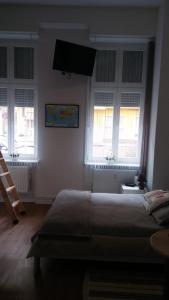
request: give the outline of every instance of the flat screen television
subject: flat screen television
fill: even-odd
[[[92,76],[94,66],[96,51],[96,49],[80,45],[57,39],[56,41],[55,48],[53,64],[53,69],[63,71],[61,72],[70,73],[74,73],[88,76]]]

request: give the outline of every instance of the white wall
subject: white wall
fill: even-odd
[[[61,188],[73,188],[84,189],[84,166],[83,162],[84,152],[86,95],[87,85],[87,80],[85,76],[77,75],[72,75],[71,79],[68,79],[57,71],[52,70],[52,63],[54,51],[55,38],[63,38],[67,40],[89,45],[89,33],[104,34],[137,36],[141,37],[150,36],[155,36],[156,32],[157,14],[157,10],[148,8],[144,9],[134,8],[75,8],[68,8],[13,6],[2,6],[0,9],[0,28],[3,32],[4,30],[29,31],[36,31],[39,33],[38,48],[39,82],[39,94],[38,115],[39,129],[38,133],[39,139],[39,155],[40,161],[39,165],[35,170],[33,179],[34,193],[37,197],[53,197]],[[46,128],[44,123],[45,103],[67,103],[80,105],[80,125],[78,129],[68,129]],[[87,29],[85,30],[44,30],[40,29],[40,22],[76,23],[85,24]],[[118,181],[120,183],[120,176],[117,171]],[[125,178],[129,178],[130,174],[128,173]]]
[[[63,75],[59,72],[52,69],[52,63],[56,36],[66,38],[70,38],[70,34],[65,33],[61,35],[55,33],[45,32],[40,33],[39,50],[39,114],[39,152],[40,164],[36,171],[36,175],[35,194],[38,196],[52,196],[59,190],[65,187],[83,189],[83,162],[84,136],[85,108],[87,77],[78,75],[72,75],[70,79]],[[64,128],[45,128],[44,124],[44,115],[45,103],[72,104],[80,104],[80,123],[78,129]],[[83,32],[76,32],[71,32],[74,38],[81,39],[83,36]]]
[[[148,175],[149,184],[150,188],[156,189],[157,188],[169,189],[169,123],[169,114],[168,116],[169,108],[168,89],[169,67],[169,37],[168,33],[169,23],[169,2],[167,1],[162,1],[162,5],[159,14],[158,31],[156,47],[155,73],[154,80],[153,97],[151,121],[151,132],[150,139]]]
[[[148,155],[147,176],[148,181],[147,184],[150,190],[153,186],[154,174],[154,169],[155,153],[156,133],[157,114],[158,112],[159,91],[160,76],[161,66],[162,46],[163,23],[163,6],[161,6],[159,10],[157,26],[157,30],[155,48],[154,66],[153,87],[152,95],[151,114],[150,127],[149,142]]]

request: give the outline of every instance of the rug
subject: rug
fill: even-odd
[[[161,300],[163,295],[163,288],[164,276],[163,272],[156,271],[149,269],[152,267],[146,268],[143,270],[137,270],[130,268],[124,269],[110,269],[87,269],[83,285],[83,300]]]

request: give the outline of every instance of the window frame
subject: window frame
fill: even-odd
[[[120,118],[120,97],[121,93],[140,93],[140,106],[139,127],[138,148],[137,159],[118,159],[112,164],[118,164],[127,165],[125,164],[140,165],[141,148],[143,129],[144,102],[145,96],[146,75],[147,61],[147,43],[143,44],[130,44],[110,45],[107,47],[97,47],[98,50],[117,50],[116,59],[116,64],[115,77],[116,81],[112,83],[96,82],[95,81],[96,62],[95,64],[92,78],[88,80],[87,104],[86,115],[86,132],[85,155],[85,164],[108,164],[105,158],[96,159],[92,157],[93,137],[93,128],[94,106],[94,95],[96,91],[105,92],[113,92],[115,96],[114,99],[114,106],[113,127],[112,150],[113,154],[117,159],[118,149],[119,138]],[[123,51],[143,51],[143,57],[142,80],[140,83],[126,83],[122,82],[122,75]]]
[[[15,89],[33,89],[34,93],[34,123],[34,155],[28,154],[20,154],[19,160],[23,160],[27,161],[32,160],[37,160],[38,156],[38,97],[37,82],[38,78],[37,73],[37,46],[35,42],[29,41],[18,41],[10,40],[4,41],[0,41],[0,47],[7,47],[7,78],[0,78],[0,88],[7,88],[8,118],[8,154],[5,153],[3,154],[6,159],[10,159],[10,154],[14,152],[14,120],[15,98]],[[22,79],[14,78],[14,47],[29,47],[34,49],[34,79]]]

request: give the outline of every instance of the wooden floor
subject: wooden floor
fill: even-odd
[[[25,204],[26,211],[26,215],[20,217],[19,223],[15,225],[12,224],[10,219],[2,205],[0,202],[0,300],[54,300],[52,299],[61,300],[82,300],[82,285],[84,274],[84,267],[83,263],[67,262],[61,261],[63,262],[44,260],[42,262],[42,276],[37,280],[34,279],[33,274],[33,258],[25,259],[31,244],[31,238],[42,222],[49,207],[49,205]]]

